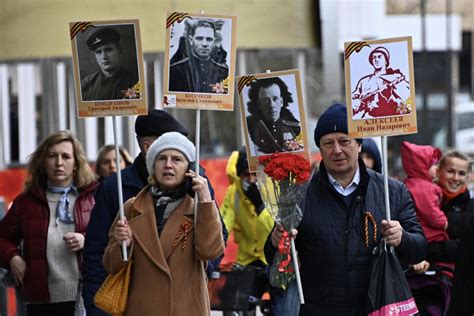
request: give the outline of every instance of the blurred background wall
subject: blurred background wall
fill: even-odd
[[[237,46],[236,75],[298,68],[302,77],[304,101],[308,120],[308,135],[312,135],[312,131],[321,112],[333,101],[345,101],[342,50],[345,41],[403,36],[413,36],[419,133],[415,135],[388,138],[391,157],[395,159],[402,138],[424,144],[433,144],[443,148],[459,145],[474,152],[474,139],[457,140],[458,131],[472,128],[474,113],[472,102],[473,86],[473,3],[469,0],[250,0],[159,1],[87,0],[78,1],[41,0],[3,0],[0,16],[0,169],[23,165],[40,140],[48,134],[59,129],[70,129],[76,132],[85,145],[89,159],[94,160],[100,145],[113,142],[112,123],[110,118],[77,119],[73,80],[68,22],[78,21],[139,18],[146,71],[147,92],[150,108],[161,108],[164,39],[166,12],[177,11],[197,13],[201,10],[211,14],[237,15]],[[236,96],[233,112],[203,111],[201,125],[201,148],[203,157],[224,157],[242,144],[239,104]],[[138,150],[135,143],[133,128],[134,117],[119,118],[119,142],[136,154]],[[172,114],[194,131],[195,112],[191,110],[172,110]]]

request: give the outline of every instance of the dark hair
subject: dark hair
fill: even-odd
[[[205,27],[213,29],[214,37],[215,39],[216,35],[216,28],[214,22],[213,22],[209,20],[201,19],[196,22],[192,24],[191,25],[188,32],[188,35],[192,36],[194,35],[197,28],[200,27]]]
[[[278,77],[272,77],[268,78],[258,79],[251,83],[250,88],[248,94],[250,100],[247,104],[249,113],[256,116],[261,117],[262,113],[260,107],[258,97],[259,92],[261,88],[267,88],[273,85],[277,85],[279,87],[281,96],[283,100],[283,105],[282,109],[286,109],[291,102],[292,104],[293,100],[292,95],[284,81]]]

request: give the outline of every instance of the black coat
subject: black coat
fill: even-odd
[[[300,315],[366,315],[368,285],[370,277],[370,265],[373,254],[372,250],[381,238],[380,230],[381,222],[385,215],[383,176],[365,168],[360,158],[359,160],[361,180],[348,207],[343,196],[339,194],[329,182],[327,173],[322,162],[320,172],[314,175],[308,188],[304,206],[303,218],[298,227],[298,234],[295,241],[300,261],[300,268],[305,304],[301,306]],[[427,248],[426,241],[421,227],[418,223],[410,195],[405,185],[398,181],[389,178],[391,219],[399,221],[404,230],[401,244],[396,248],[401,264],[414,264],[424,259]],[[369,247],[364,245],[364,219],[363,212],[371,212],[377,224],[377,242],[369,238]],[[270,236],[266,245],[268,260],[272,261]],[[373,230],[371,225],[368,236],[372,236]]]
[[[466,229],[460,241],[458,255],[457,255],[455,275],[448,315],[449,316],[470,315],[474,315],[474,217],[470,217],[465,226]]]
[[[229,76],[227,65],[218,63],[211,59],[204,61],[194,57],[187,57],[175,63],[170,65],[169,84],[169,92],[190,92],[213,93],[217,93],[212,88],[213,85],[220,83]]]
[[[124,69],[121,68],[110,78],[105,77],[101,71],[99,71],[87,76],[81,81],[82,101],[109,100],[115,100],[126,99],[124,93],[127,89],[131,88],[138,82],[138,78],[132,75]]]
[[[474,200],[471,200],[468,190],[449,201],[443,203],[442,209],[448,218],[448,228],[447,232],[450,240],[438,242],[432,242],[429,244],[428,261],[433,262],[445,262],[454,263],[456,259],[459,242],[466,225],[467,220],[474,215]]]
[[[291,146],[287,146],[287,142],[296,142],[296,138],[300,135],[301,129],[300,123],[287,108],[283,108],[280,114],[280,118],[272,124],[265,123],[261,117],[254,115],[247,116],[247,124],[250,137],[252,141],[257,147],[258,151],[269,154],[268,153],[288,151],[292,151]]]

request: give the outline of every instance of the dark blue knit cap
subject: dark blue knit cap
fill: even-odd
[[[314,140],[316,145],[320,148],[320,140],[323,136],[327,134],[336,132],[348,134],[347,110],[345,105],[339,103],[335,103],[328,108],[320,117],[317,123],[316,127],[314,131]]]

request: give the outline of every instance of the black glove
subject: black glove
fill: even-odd
[[[246,190],[244,189],[245,194],[249,199],[255,207],[258,216],[261,213],[265,207],[256,183],[253,183],[248,186]]]

